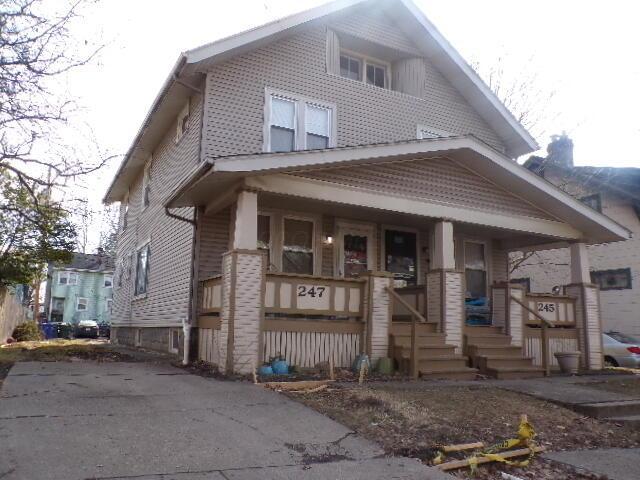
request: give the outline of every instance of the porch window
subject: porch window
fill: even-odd
[[[150,248],[148,243],[137,251],[136,272],[135,295],[142,295],[147,293],[148,283]]]
[[[601,290],[611,290],[632,289],[631,268],[624,268],[622,269],[595,271],[591,271],[591,278],[592,282],[598,285]]]
[[[487,296],[487,273],[485,251],[484,244],[472,242],[464,242],[466,290],[466,298],[478,298]]]
[[[296,105],[294,101],[279,97],[273,96],[271,100],[271,112],[270,135],[271,148],[270,151],[275,152],[287,152],[295,150],[296,146]]]
[[[312,221],[289,218],[284,218],[284,237],[282,257],[282,272],[313,275],[313,255],[313,234],[314,226]]]
[[[394,275],[394,278],[406,281],[408,285],[415,285],[417,282],[417,241],[415,232],[389,230],[385,230],[385,269]]]
[[[258,215],[258,224],[257,245],[259,250],[264,250],[267,254],[267,270],[270,270],[271,260],[271,238],[270,221],[271,219],[269,215]]]

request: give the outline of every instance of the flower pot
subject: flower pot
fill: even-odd
[[[274,374],[273,370],[271,366],[272,365],[262,365],[258,370],[258,374],[261,376],[270,376]]]
[[[560,369],[563,373],[573,374],[577,374],[579,369],[579,363],[581,352],[576,351],[574,352],[558,352],[554,353],[559,365]]]
[[[271,366],[273,370],[273,373],[277,375],[285,375],[289,373],[289,366],[287,361],[283,359],[277,359],[272,362]]]
[[[391,359],[392,358],[384,357],[379,359],[377,365],[377,372],[385,375],[389,375],[393,373],[393,363]]]

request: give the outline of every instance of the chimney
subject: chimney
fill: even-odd
[[[573,141],[564,133],[561,135],[553,135],[551,143],[547,146],[547,163],[553,164],[567,168],[573,168]]]

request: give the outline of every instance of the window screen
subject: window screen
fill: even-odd
[[[307,105],[306,108],[305,125],[307,145],[307,149],[324,149],[329,147],[329,115],[330,111],[327,109],[311,105]]]
[[[287,152],[295,150],[295,102],[277,97],[272,97],[271,106],[271,123],[270,130],[271,152]]]
[[[282,264],[283,272],[305,274],[313,274],[313,222],[309,221],[286,218],[284,220],[284,238]]]

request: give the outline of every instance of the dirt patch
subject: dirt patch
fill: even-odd
[[[619,378],[615,378],[600,382],[590,382],[585,385],[590,388],[594,388],[611,392],[625,394],[631,396],[640,396],[640,375],[632,375]]]
[[[617,447],[640,447],[640,433],[629,427],[616,425],[585,417],[559,406],[516,393],[488,387],[441,387],[422,390],[403,390],[381,386],[373,388],[340,388],[309,395],[297,395],[293,397],[346,425],[365,437],[378,442],[388,454],[419,458],[429,465],[436,454],[439,445],[482,441],[489,445],[516,436],[520,415],[526,413],[537,432],[536,442],[554,451],[560,450]],[[536,457],[530,466],[525,469],[494,464],[480,467],[477,478],[499,478],[499,471],[505,471],[524,479],[557,478],[594,479],[601,477],[576,472],[570,467]],[[460,470],[453,473],[460,478],[469,477],[469,470]]]

